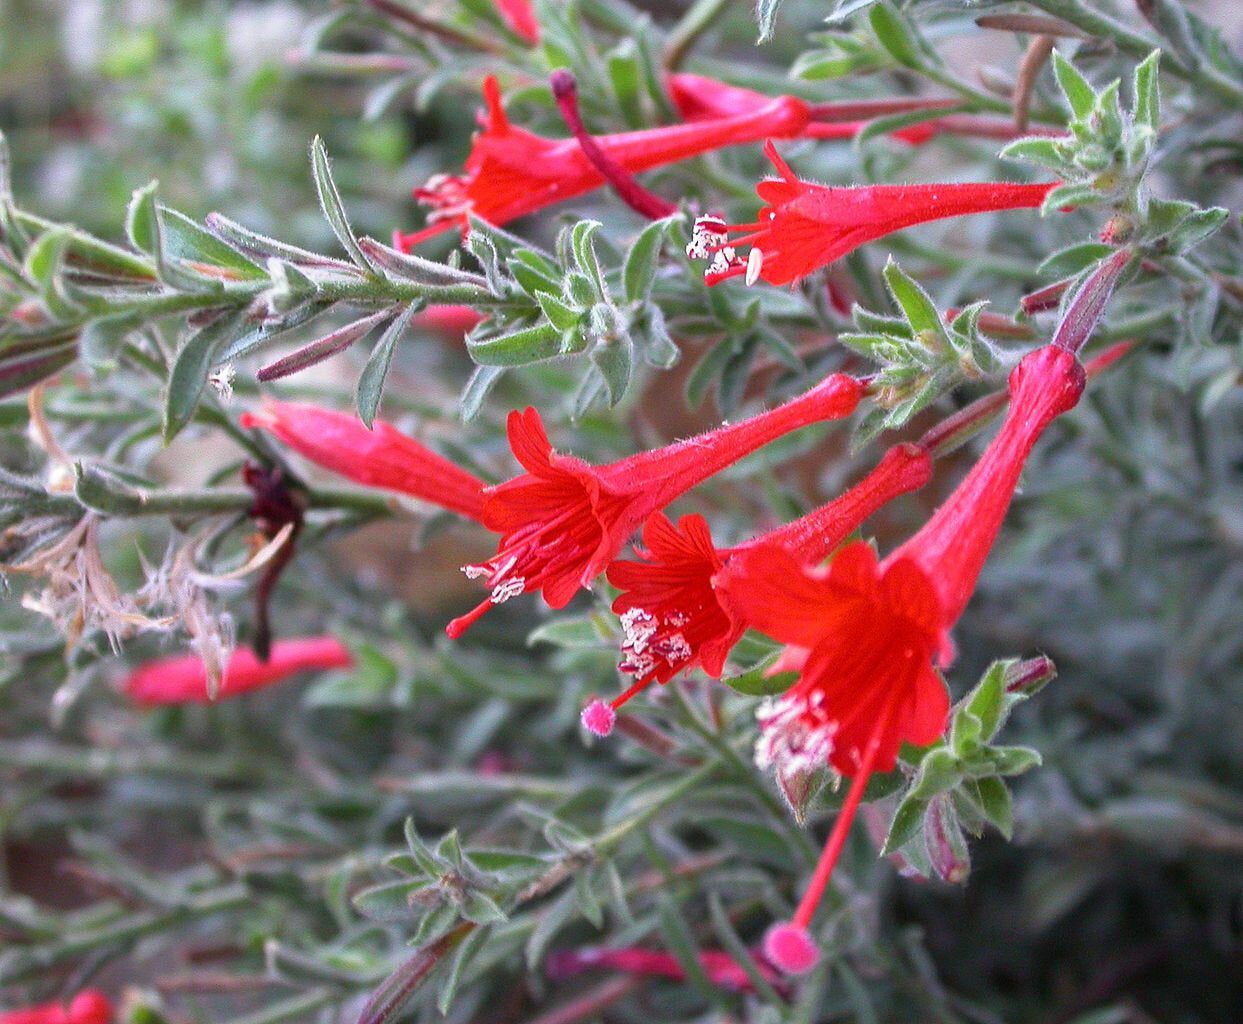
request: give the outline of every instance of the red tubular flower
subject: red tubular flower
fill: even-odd
[[[540,27],[531,4],[529,0],[495,0],[496,9],[500,17],[508,27],[530,45],[537,45],[540,39]]]
[[[306,404],[268,401],[258,413],[244,413],[239,420],[244,428],[265,428],[308,460],[363,485],[403,492],[476,521],[482,520],[484,482],[381,420],[375,421],[371,430],[354,416]]]
[[[439,332],[449,338],[460,339],[483,319],[483,315],[472,307],[463,305],[441,304],[433,304],[414,316],[414,324]]]
[[[484,96],[488,113],[480,118],[484,131],[476,136],[462,176],[439,175],[414,192],[417,199],[432,207],[427,228],[407,235],[395,234],[395,246],[408,250],[423,240],[455,226],[465,227],[468,211],[496,226],[556,203],[582,194],[603,185],[605,180],[586,157],[575,139],[547,139],[511,125],[502,107],[499,85],[494,75],[484,80]],[[671,163],[723,147],[772,137],[795,138],[808,121],[807,104],[786,96],[753,111],[698,124],[683,124],[595,137],[597,142],[610,159],[632,173]]]
[[[664,78],[668,94],[684,120],[694,122],[749,113],[773,102],[772,98],[753,90],[728,84],[703,76],[685,73],[671,73]],[[800,137],[819,139],[853,139],[868,122],[864,118],[838,121],[808,121]],[[921,124],[894,132],[894,136],[912,144],[922,144],[936,134],[937,129],[930,124]],[[920,109],[918,102],[907,101],[906,106],[876,113],[895,113],[902,109]]]
[[[857,405],[863,388],[853,378],[835,373],[803,395],[767,412],[696,437],[599,467],[554,452],[534,408],[509,414],[508,435],[513,454],[527,472],[487,490],[482,524],[501,535],[496,555],[485,564],[464,567],[469,576],[486,578],[492,594],[475,609],[450,623],[445,632],[455,639],[492,606],[525,592],[540,590],[550,607],[563,608],[578,590],[600,574],[637,528],[653,513],[709,477],[776,438],[814,422],[848,417]]]
[[[617,709],[653,682],[664,684],[676,674],[700,665],[711,678],[719,678],[728,654],[747,627],[718,600],[713,580],[731,557],[755,547],[778,546],[804,563],[819,563],[875,511],[899,495],[920,488],[931,476],[931,460],[927,449],[905,443],[892,448],[865,479],[828,504],[784,526],[729,549],[716,549],[705,521],[700,515],[683,516],[676,527],[660,512],[648,518],[643,534],[645,549],[638,552],[643,561],[614,561],[606,570],[609,582],[623,591],[611,606],[621,617],[624,633],[622,671],[636,678],[632,686],[610,702],[594,701],[583,711],[583,723],[596,735],[608,735]]]
[[[569,977],[587,970],[605,968],[633,974],[658,976],[684,982],[686,976],[680,962],[669,953],[638,947],[588,947],[572,951],[561,951],[548,956],[547,969],[550,976],[557,979]],[[702,950],[697,957],[711,983],[728,990],[749,992],[755,990],[750,978],[740,964],[725,952],[717,950]],[[758,971],[772,984],[782,985],[781,977],[761,960],[756,959],[755,964]]]
[[[352,655],[335,637],[322,636],[284,640],[272,644],[267,662],[261,662],[250,648],[238,648],[231,655],[220,684],[218,699],[233,697],[273,684],[304,670],[349,667],[353,662]],[[138,704],[149,705],[210,702],[206,671],[203,661],[196,655],[185,655],[149,662],[132,671],[124,685],[125,693]]]
[[[897,97],[888,99],[848,100],[809,105],[810,119],[801,136],[805,138],[830,139],[854,138],[871,119],[889,115],[952,108],[960,102],[955,98]],[[678,73],[666,75],[667,92],[683,118],[692,121],[743,113],[773,101],[768,95],[698,75]],[[1020,131],[1012,118],[950,113],[891,132],[892,136],[913,145],[922,145],[938,134],[953,134],[1007,140],[1026,135],[1061,136],[1061,129],[1034,125]]]
[[[772,284],[790,284],[867,242],[915,224],[974,213],[1039,206],[1056,183],[953,183],[893,186],[829,187],[799,180],[768,141],[763,149],[782,177],[758,183],[757,194],[767,203],[754,224],[726,225],[715,217],[699,218],[687,255],[713,258],[705,277],[709,284],[744,274],[749,284],[760,278]],[[751,245],[747,260],[736,255],[736,246]],[[745,232],[742,237],[729,239],[731,231]]]
[[[838,856],[871,773],[893,770],[900,744],[927,745],[942,734],[948,714],[949,700],[933,661],[945,666],[953,655],[948,633],[964,608],[1002,522],[1027,457],[1039,436],[1052,420],[1075,405],[1084,387],[1084,370],[1073,353],[1052,344],[1025,357],[1010,376],[1011,407],[998,434],[956,490],[915,535],[880,563],[870,546],[859,541],[840,550],[827,570],[808,569],[779,546],[755,547],[732,558],[717,579],[725,604],[742,620],[790,646],[783,668],[800,667],[800,679],[784,696],[762,709],[757,761],[786,776],[827,766],[855,778],[807,891],[791,922],[771,929],[764,948],[775,964],[793,972],[809,969],[818,955],[807,928]]]
[[[111,1024],[113,1017],[113,1008],[108,998],[97,990],[85,990],[77,995],[67,1004],[55,1001],[26,1008],[0,1013],[0,1024]]]

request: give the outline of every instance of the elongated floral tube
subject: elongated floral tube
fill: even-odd
[[[776,408],[714,431],[599,467],[554,452],[535,409],[511,412],[507,426],[511,449],[526,473],[488,489],[482,524],[501,535],[496,555],[483,564],[464,567],[471,578],[485,578],[492,594],[473,610],[450,623],[445,632],[456,638],[491,607],[524,592],[539,590],[552,608],[564,607],[579,589],[598,576],[647,517],[708,478],[771,441],[810,423],[847,417],[856,409],[863,387],[851,377],[835,373],[808,392]]]
[[[401,492],[447,509],[475,521],[482,520],[484,482],[383,421],[376,420],[370,430],[352,415],[301,403],[267,401],[259,412],[244,413],[239,421],[244,428],[264,428],[310,461],[359,484]]]
[[[448,338],[461,340],[466,333],[484,319],[484,315],[470,306],[447,304],[432,304],[414,316],[413,324],[438,332]]]
[[[540,27],[530,0],[495,0],[495,7],[503,22],[516,34],[533,47],[540,42]]]
[[[576,139],[547,139],[512,125],[503,110],[497,78],[490,75],[483,84],[487,113],[480,119],[484,130],[475,137],[462,175],[438,175],[414,192],[416,198],[431,207],[427,228],[407,235],[395,234],[395,246],[407,250],[425,239],[454,227],[465,227],[469,212],[498,227],[516,218],[600,187],[606,180],[588,160]],[[727,146],[756,142],[763,138],[796,138],[808,120],[808,107],[802,101],[786,96],[755,110],[703,123],[673,125],[623,133],[595,136],[595,141],[611,161],[633,173],[679,161]]]
[[[964,608],[1004,518],[1025,461],[1039,436],[1055,418],[1075,405],[1084,387],[1084,371],[1074,353],[1052,344],[1025,356],[1009,377],[1010,405],[1003,426],[966,478],[918,532],[880,563],[870,545],[858,541],[842,547],[826,570],[809,569],[778,547],[757,547],[733,557],[716,579],[723,603],[744,622],[788,645],[782,668],[799,668],[799,680],[785,695],[761,708],[757,763],[774,768],[784,785],[809,771],[828,766],[854,780],[809,885],[791,921],[772,928],[764,946],[772,962],[792,972],[809,969],[819,955],[807,929],[839,855],[870,774],[893,769],[902,742],[924,747],[943,734],[949,711],[948,695],[933,663],[947,664],[953,652],[948,633]]]
[[[0,1013],[0,1024],[111,1024],[113,1017],[113,1008],[109,999],[99,990],[83,990],[67,1004],[55,1001]]]
[[[685,121],[703,121],[752,112],[772,102],[773,98],[753,90],[728,84],[705,76],[687,73],[672,73],[665,76],[666,91]],[[865,117],[860,116],[843,120],[819,121],[813,119],[815,107],[809,106],[809,121],[800,133],[802,137],[820,139],[853,139],[868,123]],[[894,132],[894,136],[912,144],[921,144],[936,134],[936,128],[922,124]],[[895,101],[887,108],[875,108],[868,116],[922,109],[927,106],[927,101],[903,99]]]
[[[638,947],[585,947],[580,949],[560,951],[549,956],[546,965],[547,973],[554,979],[566,978],[588,970],[607,969],[637,975],[657,976],[679,981],[685,980],[686,973],[678,959],[663,951]],[[754,986],[748,974],[734,958],[721,950],[700,950],[697,955],[700,965],[713,984],[732,991],[754,991]],[[782,978],[766,964],[755,959],[755,968],[772,984],[781,984]]]
[[[260,661],[251,649],[242,647],[234,650],[227,663],[216,699],[233,697],[277,683],[301,671],[348,667],[354,662],[349,650],[334,636],[319,636],[284,640],[273,643],[267,662]],[[185,655],[148,662],[134,670],[124,682],[123,691],[138,704],[149,706],[153,705],[210,702],[206,668],[198,655]]]
[[[800,136],[817,139],[853,139],[875,117],[956,107],[961,102],[956,98],[899,97],[885,99],[845,100],[809,105],[810,119]],[[666,91],[684,120],[695,121],[744,113],[771,102],[774,97],[696,74],[674,73],[665,77]],[[922,145],[937,135],[945,133],[1000,139],[1014,139],[1024,135],[1062,135],[1064,131],[1037,126],[1024,131],[1017,128],[1012,118],[947,113],[943,116],[895,130],[889,135],[913,145]]]
[[[744,274],[748,284],[760,279],[772,284],[791,284],[868,242],[916,224],[975,213],[1039,207],[1056,182],[1037,184],[1013,183],[955,183],[845,187],[824,186],[800,180],[779,156],[770,140],[763,149],[780,174],[780,179],[766,179],[757,185],[756,192],[766,204],[752,224],[727,225],[714,217],[700,218],[687,253],[691,256],[712,258],[705,279],[710,285]],[[751,247],[745,259],[736,251],[743,246]]]
[[[583,710],[583,725],[598,736],[610,733],[617,709],[654,682],[664,684],[676,674],[700,665],[709,676],[719,679],[728,655],[747,627],[718,600],[713,580],[732,556],[754,547],[774,545],[785,549],[801,562],[820,562],[877,510],[900,495],[922,487],[930,477],[932,460],[926,448],[904,443],[889,450],[874,470],[835,500],[783,526],[727,550],[714,547],[706,521],[699,515],[682,516],[676,527],[659,511],[645,523],[640,561],[613,561],[607,568],[607,580],[622,591],[611,607],[621,618],[623,633],[621,670],[636,680],[628,689],[608,702],[593,701]]]

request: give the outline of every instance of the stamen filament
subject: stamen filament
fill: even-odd
[[[794,926],[806,929],[812,919],[838,859],[867,785],[884,735],[889,728],[896,702],[891,696],[889,705],[878,719],[858,770],[807,888],[791,920]]]

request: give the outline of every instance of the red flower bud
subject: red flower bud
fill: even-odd
[[[349,667],[353,662],[351,654],[335,637],[322,636],[284,640],[272,644],[268,660],[261,662],[250,648],[237,648],[230,657],[220,684],[218,699],[233,697],[274,684],[304,670]],[[149,662],[132,671],[124,685],[124,692],[138,704],[149,705],[209,702],[207,674],[203,660],[196,655],[183,655]]]

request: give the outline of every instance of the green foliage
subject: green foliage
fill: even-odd
[[[859,425],[855,443],[861,445],[884,431],[903,427],[911,418],[960,383],[993,375],[1003,363],[995,346],[979,329],[979,317],[985,303],[974,303],[948,319],[939,312],[927,292],[891,258],[882,273],[886,288],[902,315],[901,319],[878,315],[856,306],[853,312],[855,331],[839,335],[839,341],[882,367],[876,376],[877,406]]]

